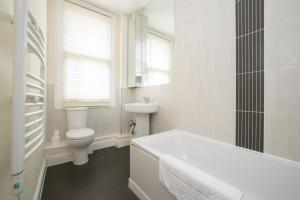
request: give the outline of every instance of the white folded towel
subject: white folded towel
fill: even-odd
[[[242,200],[244,196],[239,190],[228,184],[223,182],[212,176],[168,154],[164,154],[164,155],[160,157],[159,166],[159,177],[160,181],[169,191],[173,195],[179,200]]]

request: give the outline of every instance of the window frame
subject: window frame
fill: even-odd
[[[114,14],[88,3],[77,0],[64,0],[55,6],[55,13],[57,14],[55,22],[55,26],[58,31],[55,36],[55,48],[56,52],[55,59],[56,77],[55,84],[55,109],[61,109],[71,107],[99,107],[106,106],[115,107],[115,96],[116,68],[116,44],[117,36],[116,32],[117,20],[117,16]],[[63,41],[63,20],[60,20],[63,18],[64,6],[64,2],[72,3],[75,5],[99,14],[109,17],[111,20],[111,58],[110,62],[111,72],[111,97],[109,101],[104,100],[94,101],[75,101],[77,100],[69,101],[65,101],[63,88],[64,74],[63,72],[64,68],[64,58],[65,54],[62,43]]]
[[[170,67],[169,71],[160,70],[160,69],[149,68],[147,63],[146,69],[147,75],[147,87],[152,87],[166,85],[172,83],[173,78],[174,52],[174,38],[172,37],[157,31],[153,29],[148,28],[147,33],[147,40],[148,38],[148,34],[151,34],[157,37],[159,37],[165,40],[170,42]],[[164,73],[169,75],[169,82],[167,83],[153,84],[149,84],[149,80],[148,77],[149,71],[152,72],[157,72]]]

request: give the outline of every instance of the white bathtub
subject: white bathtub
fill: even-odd
[[[161,154],[167,153],[180,159],[239,189],[246,194],[246,200],[300,200],[300,163],[291,161],[266,154],[256,152],[206,138],[182,131],[178,130],[172,130],[166,132],[132,140],[130,148],[130,171],[129,186],[136,194],[140,199],[165,200],[172,200],[176,199],[160,184],[158,177],[158,160]]]

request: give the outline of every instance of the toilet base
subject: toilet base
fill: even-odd
[[[87,148],[77,149],[79,148],[73,148],[72,150],[73,156],[73,160],[74,158],[73,163],[75,165],[81,165],[87,163],[89,159],[88,158],[88,153]]]

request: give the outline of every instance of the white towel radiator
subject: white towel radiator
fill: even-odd
[[[32,15],[28,10],[28,4],[27,0],[15,0],[14,18],[15,34],[15,45],[13,75],[12,121],[12,157],[11,161],[12,171],[12,190],[14,195],[20,197],[24,187],[24,168],[25,162],[44,141],[45,118],[46,90],[45,47],[45,39],[41,29]],[[34,54],[38,59],[40,66],[35,68],[29,66],[28,58]]]

